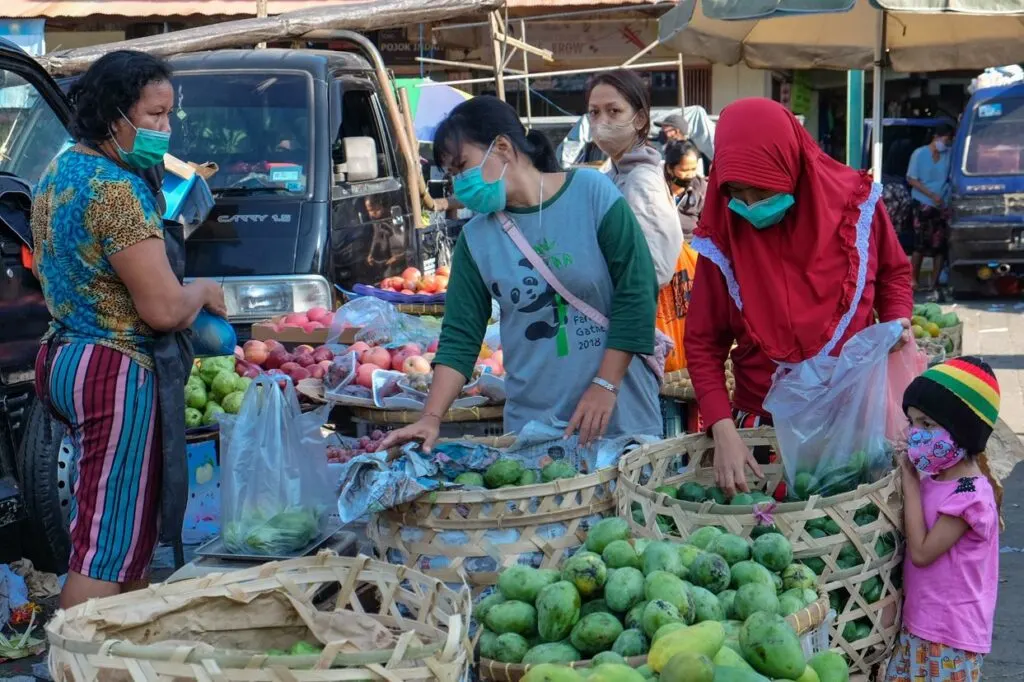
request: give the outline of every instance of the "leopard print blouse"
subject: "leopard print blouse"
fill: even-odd
[[[35,260],[47,306],[54,320],[46,338],[59,331],[64,340],[103,345],[125,353],[151,370],[154,331],[140,318],[127,289],[110,264],[109,256],[149,238],[163,239],[162,217],[153,194],[144,180],[90,149],[79,145],[64,152],[52,162],[35,188],[31,224],[35,246]]]

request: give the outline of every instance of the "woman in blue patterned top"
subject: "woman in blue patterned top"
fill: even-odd
[[[162,162],[168,146],[173,95],[168,65],[140,52],[118,51],[97,60],[70,92],[75,106],[73,129],[78,143],[55,159],[37,184],[33,205],[34,266],[53,320],[36,362],[36,393],[66,427],[74,453],[70,572],[60,600],[64,609],[92,598],[116,594],[145,584],[157,537],[162,464],[161,434],[153,353],[156,334],[187,328],[202,308],[226,315],[222,289],[207,279],[182,286],[173,272],[165,248],[159,192],[142,177]]]

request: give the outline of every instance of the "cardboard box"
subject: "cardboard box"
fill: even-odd
[[[269,320],[253,324],[251,328],[251,338],[262,341],[275,340],[281,343],[298,345],[305,344],[316,346],[326,344],[329,329],[325,328],[315,330],[309,333],[297,327],[285,327],[278,331],[274,330],[273,325],[283,320],[284,316],[278,316]],[[341,331],[343,332],[337,342],[344,345],[350,345],[356,341],[356,334],[362,329],[354,326]]]

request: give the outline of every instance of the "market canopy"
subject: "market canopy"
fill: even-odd
[[[807,69],[869,69],[874,65],[876,50],[881,33],[891,68],[899,72],[974,69],[1024,62],[1024,0],[698,0],[682,0],[659,20],[659,41],[683,54],[729,65],[742,62],[754,68]]]
[[[421,142],[432,142],[437,129],[441,123],[455,107],[472,97],[470,93],[442,84],[437,84],[429,78],[399,78],[394,80],[397,88],[405,88],[409,97],[410,115],[412,119],[417,139]]]

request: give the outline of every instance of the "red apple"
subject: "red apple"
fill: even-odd
[[[334,321],[335,313],[329,312],[318,321],[326,327],[329,328],[333,325]]]
[[[327,369],[320,365],[313,365],[307,368],[310,374],[310,377],[314,379],[323,379],[326,374]]]
[[[244,352],[242,347],[236,345],[234,349],[234,356],[238,359],[244,359]]]
[[[315,322],[319,322],[330,312],[326,309],[321,307],[314,307],[309,309],[306,314],[309,320]]]
[[[330,369],[333,365],[333,361],[325,360],[317,363],[317,366],[322,367],[325,369]]]
[[[364,364],[357,369],[355,383],[359,386],[369,389],[372,389],[372,374],[379,368],[371,364]]]
[[[395,371],[403,371],[404,362],[408,356],[405,352],[400,352],[395,354],[392,358],[391,363],[391,369]]]
[[[319,322],[309,322],[299,326],[305,332],[303,333],[310,334],[319,329],[323,329],[324,325]]]
[[[302,367],[308,367],[315,364],[314,357],[312,353],[304,352],[296,353],[295,358],[295,363]]]
[[[401,294],[406,295],[415,295],[415,291],[408,288],[405,288],[400,291]]]
[[[436,290],[438,293],[442,293],[446,291],[448,286],[449,281],[449,277],[445,275],[438,275],[434,278],[437,286]]]
[[[419,344],[412,342],[402,345],[401,351],[408,355],[421,355],[423,351],[421,346]]]
[[[406,280],[418,280],[422,278],[422,273],[417,269],[413,267],[408,267],[402,272],[401,277]]]
[[[270,352],[270,348],[268,344],[258,340],[253,339],[245,342],[243,349],[243,357],[247,362],[262,365],[266,360]]]
[[[290,355],[282,348],[278,348],[271,351],[263,364],[266,369],[278,369],[285,363],[290,361],[291,359]]]
[[[391,359],[387,350],[381,347],[375,347],[363,353],[360,358],[360,362],[376,365],[379,367],[391,367]]]
[[[298,326],[309,322],[308,316],[304,313],[291,313],[286,315],[285,316],[283,322],[287,325],[293,325]]]
[[[425,374],[430,372],[431,366],[429,362],[423,357],[419,355],[411,355],[406,358],[401,369],[407,374]]]
[[[356,353],[359,357],[364,351],[370,350],[370,346],[364,342],[360,341],[357,341],[347,348],[346,354],[351,353]]]
[[[412,279],[404,279],[403,282],[403,290],[410,290],[414,291],[417,290],[419,281]]]
[[[419,290],[424,293],[431,294],[436,292],[438,285],[435,276],[427,276],[422,279],[420,283]]]
[[[308,370],[302,367],[297,367],[288,372],[288,374],[296,384],[297,383],[302,380],[310,378],[311,374]]]
[[[438,266],[435,271],[435,276],[439,276],[450,277],[450,268],[447,266]]]
[[[313,346],[306,344],[302,344],[295,347],[293,351],[294,354],[304,353],[308,353],[312,354],[315,350]]]
[[[331,361],[334,359],[334,355],[333,351],[325,346],[320,346],[314,350],[312,354],[315,362],[327,361]]]
[[[284,349],[284,346],[278,341],[273,339],[269,339],[264,342],[267,348],[268,353],[273,351],[277,349]]]
[[[282,364],[280,368],[283,372],[287,374],[291,374],[292,370],[297,369],[302,367],[301,365],[293,361]]]

